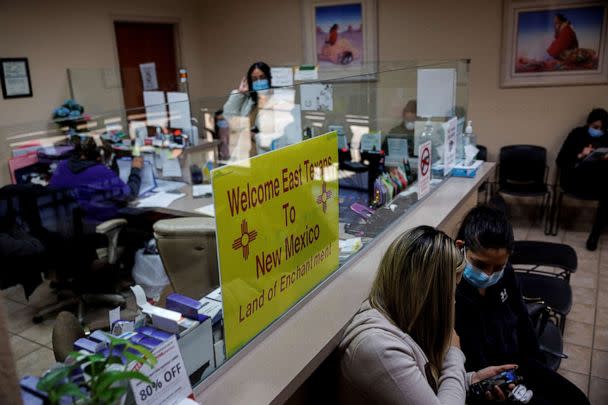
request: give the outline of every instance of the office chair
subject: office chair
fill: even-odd
[[[198,299],[219,286],[219,270],[217,256],[215,229],[215,219],[202,217],[189,217],[158,220],[154,225],[154,235],[164,268],[169,279],[173,291],[195,299]]]
[[[570,246],[563,244],[538,241],[515,241],[510,260],[522,289],[523,295],[527,297],[538,298],[545,302],[561,331],[563,334],[565,327],[565,320],[572,307],[572,290],[570,284],[570,277],[572,273],[576,272],[578,263],[576,251]],[[557,273],[540,268],[548,267],[559,270]]]
[[[115,219],[96,225],[95,233],[106,236],[108,242],[106,258],[95,263],[85,262],[82,250],[89,247],[91,251],[98,246],[88,246],[87,241],[92,238],[84,230],[82,214],[76,202],[69,192],[33,185],[10,185],[0,189],[0,206],[3,219],[9,218],[13,222],[24,224],[33,237],[41,241],[49,258],[39,270],[47,275],[54,274],[54,279],[50,286],[57,287],[58,296],[67,296],[68,298],[46,307],[33,316],[33,320],[36,324],[52,313],[74,305],[78,306],[78,321],[83,322],[85,304],[103,303],[115,306],[125,304],[124,298],[119,294],[106,294],[107,290],[114,290],[110,287],[100,292],[100,287],[106,288],[99,280],[90,278],[90,272],[93,265],[107,265],[104,269],[110,267],[112,272],[118,262],[119,250],[117,241],[119,232],[128,222],[123,219]],[[13,263],[11,271],[16,271],[18,262],[2,258],[4,263]],[[114,274],[108,274],[107,280]]]
[[[497,192],[518,197],[542,197],[541,212],[541,220],[545,219],[545,234],[549,234],[550,229],[550,215],[545,215],[550,211],[552,199],[552,192],[547,183],[548,169],[546,162],[546,148],[532,145],[509,145],[501,148],[499,157],[498,176],[498,188]]]
[[[90,290],[97,290],[97,288],[89,284],[97,282],[94,277],[86,277],[90,274],[82,274],[76,276],[75,280],[68,282],[67,287],[63,287],[60,292],[74,295],[75,296],[46,307],[35,314],[32,320],[36,323],[42,322],[47,317],[52,314],[71,306],[77,305],[77,310],[76,315],[79,322],[83,324],[84,320],[85,310],[87,305],[107,305],[113,307],[119,306],[123,307],[127,304],[125,297],[117,292],[90,292]],[[96,226],[95,230],[97,234],[103,235],[108,239],[108,244],[105,257],[96,263],[96,267],[101,267],[105,270],[114,271],[117,266],[120,253],[120,249],[118,245],[118,237],[120,232],[127,224],[126,219],[113,219],[104,222]],[[112,290],[115,288],[108,288]]]

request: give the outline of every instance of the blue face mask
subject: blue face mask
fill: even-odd
[[[255,91],[259,91],[266,90],[270,88],[269,83],[270,82],[266,79],[259,79],[261,80],[257,80],[252,83],[252,90]]]
[[[463,273],[463,277],[472,285],[477,288],[487,288],[497,283],[502,277],[504,273],[504,266],[501,270],[490,275],[488,275],[481,270],[477,268],[470,263],[466,257],[466,249],[464,253],[466,262],[465,268]]]
[[[603,131],[601,129],[597,129],[590,127],[588,128],[588,132],[590,136],[595,138],[600,137],[603,135]]]

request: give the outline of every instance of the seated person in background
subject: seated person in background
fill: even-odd
[[[458,336],[454,330],[454,300],[455,288],[464,266],[462,255],[450,238],[442,232],[427,226],[421,226],[405,232],[390,245],[381,262],[369,296],[347,327],[339,347],[340,357],[340,379],[339,390],[342,404],[411,404],[415,405],[444,404],[464,404],[469,384],[492,377],[514,365],[487,368],[478,372],[466,373],[464,367],[465,358],[461,350]],[[497,399],[504,399],[502,392],[496,391]]]
[[[600,200],[596,218],[586,244],[587,248],[592,251],[596,249],[601,232],[608,222],[608,188],[604,186],[608,173],[608,154],[597,154],[590,156],[595,149],[608,147],[608,111],[599,108],[591,111],[587,119],[586,125],[573,129],[565,140],[557,157],[556,162],[560,170],[561,186],[567,191],[587,198]]]
[[[402,112],[402,122],[390,130],[387,137],[400,138],[406,139],[408,143],[408,153],[410,157],[417,155],[417,152],[414,151],[414,135],[415,123],[417,116],[417,104],[416,100],[409,100],[407,103]],[[388,148],[385,140],[384,150],[388,153]]]
[[[143,166],[143,160],[140,156],[133,158],[131,172],[126,185],[117,174],[101,162],[101,155],[93,138],[87,138],[83,143],[77,144],[72,158],[59,163],[48,185],[53,188],[73,190],[74,195],[86,218],[99,222],[117,217],[119,207],[124,204],[130,199],[137,198],[141,182],[140,172]]]
[[[485,206],[477,206],[467,214],[459,230],[456,243],[464,252],[466,265],[463,274],[463,279],[456,289],[456,331],[460,337],[462,350],[466,357],[466,370],[475,370],[489,365],[510,362],[519,364],[517,373],[524,378],[523,385],[534,392],[531,404],[589,404],[588,399],[575,385],[543,364],[536,335],[527,311],[514,271],[508,262],[514,239],[512,227],[505,215],[499,210]]]
[[[129,177],[126,184],[120,179],[119,175],[101,162],[101,154],[93,138],[88,138],[80,144],[76,144],[72,158],[59,163],[50,181],[49,186],[54,188],[71,190],[78,204],[84,215],[85,222],[94,224],[118,217],[128,217],[129,226],[121,231],[118,243],[125,249],[121,260],[129,271],[134,262],[136,250],[142,247],[144,243],[152,237],[150,230],[152,224],[141,224],[137,216],[119,212],[121,207],[125,207],[128,201],[137,197],[141,183],[141,177],[140,173],[143,166],[143,158],[134,156]],[[79,241],[82,245],[79,250],[83,251],[79,256],[83,263],[90,263],[97,256],[94,247],[107,247],[107,239],[101,235],[93,233],[89,233],[86,238]]]

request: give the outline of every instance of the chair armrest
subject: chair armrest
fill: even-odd
[[[118,259],[118,238],[119,234],[123,227],[127,225],[127,220],[123,219],[112,219],[97,225],[96,230],[97,233],[106,235],[109,241],[108,248],[108,260],[107,258],[109,264],[115,264]]]
[[[118,230],[125,226],[127,224],[127,220],[123,219],[111,219],[113,220],[108,220],[96,226],[96,233],[105,234],[107,234],[113,231],[118,229]]]
[[[539,345],[539,349],[543,352],[544,352],[558,358],[565,359],[569,358],[568,357],[565,353],[559,353],[552,350],[543,345]]]

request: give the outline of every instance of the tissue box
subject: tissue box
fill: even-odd
[[[210,299],[215,301],[222,302],[221,288],[218,287],[218,288],[213,291],[206,296],[206,298]]]
[[[74,342],[73,346],[75,350],[84,350],[91,353],[95,353],[99,351],[104,349],[105,345],[101,342],[99,342],[85,338],[80,338]]]
[[[478,170],[484,162],[480,160],[476,160],[473,164],[469,166],[457,165],[453,167],[452,172],[452,176],[457,177],[461,177],[474,178],[476,175]]]
[[[140,345],[150,350],[152,350],[156,347],[162,343],[162,341],[158,339],[139,333],[137,333],[137,334],[129,339],[132,343]]]
[[[202,304],[200,309],[198,310],[198,314],[207,317],[211,318],[212,324],[216,324],[218,322],[223,319],[222,312],[222,303],[209,299],[205,297],[198,301]]]
[[[167,296],[166,301],[166,307],[167,309],[181,313],[184,316],[193,319],[197,319],[197,312],[202,304],[198,301],[180,294],[176,293],[172,293]]]
[[[163,341],[167,340],[173,336],[173,334],[160,330],[150,326],[142,326],[144,327],[137,328],[136,331],[137,332],[144,335],[152,337],[159,340]]]

